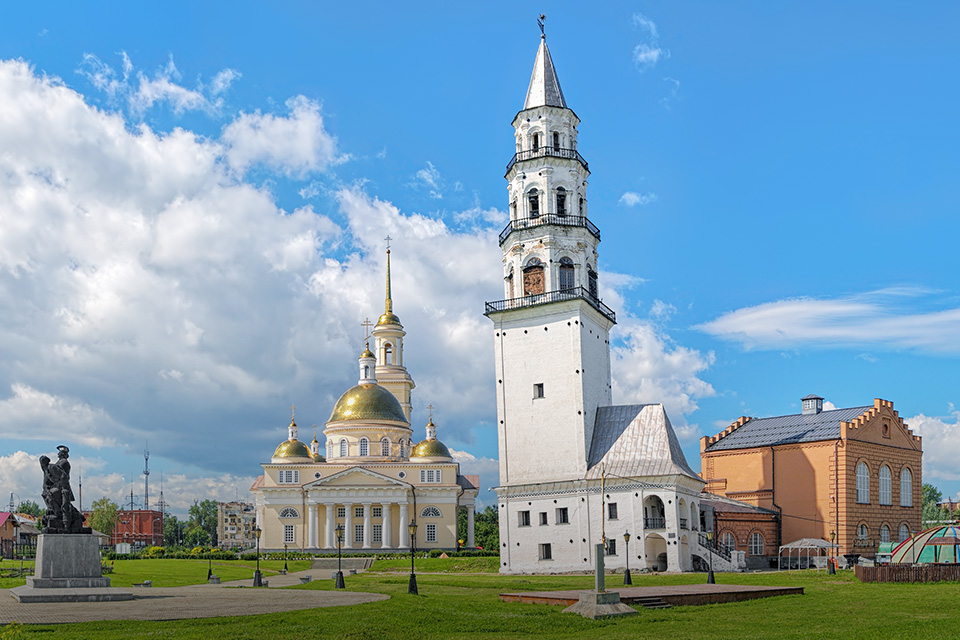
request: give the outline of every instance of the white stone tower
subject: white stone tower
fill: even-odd
[[[500,473],[501,486],[585,478],[597,407],[611,404],[609,331],[615,322],[615,314],[599,300],[597,289],[597,248],[601,232],[587,217],[587,163],[577,150],[578,117],[566,104],[543,34],[523,107],[514,119],[516,153],[507,168],[510,221],[499,237],[503,254],[504,300],[487,303],[485,313],[494,322]]]
[[[387,263],[385,309],[372,332],[375,344],[376,358],[375,375],[377,383],[390,391],[399,402],[409,423],[411,414],[411,392],[415,387],[415,383],[405,367],[403,359],[403,339],[405,332],[397,315],[393,314],[390,265],[390,251],[389,244],[386,251]]]

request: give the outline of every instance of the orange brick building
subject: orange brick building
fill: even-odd
[[[130,543],[135,548],[154,546],[163,546],[163,512],[154,510],[136,509],[134,510],[118,510],[117,515],[117,520],[113,531],[110,536],[109,544],[114,545],[120,543]]]
[[[889,401],[876,399],[873,405],[823,411],[821,397],[811,395],[802,399],[803,413],[769,418],[742,417],[717,435],[701,438],[701,471],[706,491],[778,512],[781,520],[776,541],[761,540],[765,555],[776,554],[779,546],[804,538],[835,539],[840,554],[857,553],[873,557],[880,541],[898,541],[921,529],[921,438],[908,429]],[[760,541],[754,538],[752,546],[758,551]],[[721,543],[725,532],[717,531]]]

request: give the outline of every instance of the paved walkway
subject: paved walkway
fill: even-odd
[[[319,575],[314,569],[285,575],[273,575],[268,578],[270,588],[262,589],[225,587],[251,587],[251,578],[215,585],[206,584],[168,588],[123,588],[134,593],[134,600],[118,602],[72,603],[19,603],[11,595],[9,589],[0,590],[0,625],[15,621],[27,624],[49,624],[112,620],[166,620],[253,615],[337,606],[347,606],[384,600],[389,597],[382,594],[342,591],[300,590],[281,590],[280,587],[299,584],[301,576],[311,575],[313,579],[329,579],[329,575]]]

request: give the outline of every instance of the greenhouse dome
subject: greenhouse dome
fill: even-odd
[[[956,524],[936,526],[922,531],[898,544],[893,550],[891,562],[895,564],[936,563],[960,563],[960,527]]]

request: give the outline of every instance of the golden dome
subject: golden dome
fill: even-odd
[[[360,358],[375,358],[375,356],[369,349],[369,345],[368,343],[365,349],[360,356]]]
[[[392,311],[388,311],[381,315],[377,323],[377,326],[385,325],[390,324],[401,325],[400,320]]]
[[[332,412],[328,422],[355,420],[382,420],[407,423],[404,412],[399,402],[391,392],[377,384],[363,383],[355,386],[344,393],[337,402]]]
[[[311,453],[306,445],[297,439],[283,441],[276,449],[272,458],[303,458],[314,459]]]
[[[452,458],[449,449],[440,441],[436,439],[428,439],[422,441],[416,445],[411,453],[411,458],[426,458],[439,457]]]

